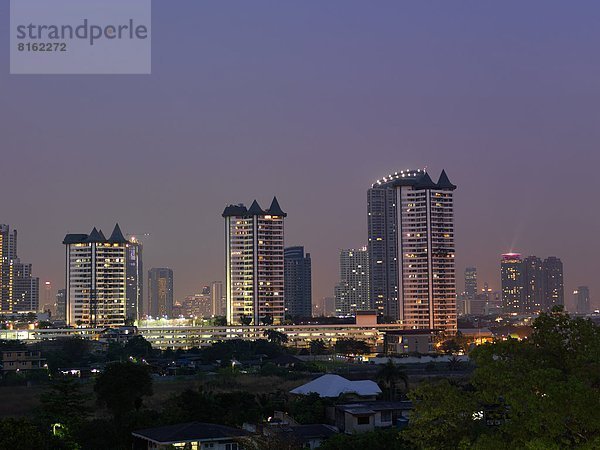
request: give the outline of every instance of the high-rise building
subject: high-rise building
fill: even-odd
[[[4,224],[0,224],[0,312],[10,313],[21,312],[36,312],[39,308],[39,278],[33,277],[31,264],[24,263],[18,258],[17,249],[17,230],[11,231],[9,225]]]
[[[242,204],[227,206],[222,214],[225,220],[226,248],[226,277],[227,321],[231,324],[280,324],[284,319],[284,220],[287,215],[274,197],[269,209],[263,210],[255,200],[249,209]]]
[[[544,298],[543,309],[546,311],[550,311],[555,305],[564,306],[564,291],[563,268],[562,262],[558,257],[550,256],[543,261],[544,283]]]
[[[212,317],[222,317],[226,316],[226,303],[225,299],[223,295],[223,285],[222,281],[212,281],[210,289],[212,308]]]
[[[56,313],[55,318],[61,320],[66,320],[67,315],[66,300],[66,289],[58,289],[56,296]]]
[[[397,172],[374,183],[368,193],[368,242],[370,265],[370,301],[379,314],[413,328],[437,329],[452,332],[456,330],[456,297],[453,195],[456,186],[451,183],[444,170],[435,184],[424,169]]]
[[[522,312],[526,314],[535,314],[545,310],[545,295],[544,280],[545,276],[543,264],[541,259],[535,256],[529,256],[524,259],[522,263],[522,280],[523,284],[522,291]]]
[[[173,271],[169,268],[151,268],[148,273],[148,303],[145,311],[147,316],[156,317],[172,316],[173,300]]]
[[[343,317],[354,316],[358,310],[371,310],[371,305],[369,298],[369,254],[366,247],[358,249],[345,249],[340,251],[340,282],[335,288],[335,314],[339,317]]]
[[[142,317],[144,313],[143,308],[143,257],[143,245],[135,236],[131,236],[127,245],[126,260],[126,273],[127,283],[126,292],[126,316],[128,320],[133,321],[137,320]]]
[[[505,313],[522,314],[525,310],[523,303],[523,262],[520,254],[516,253],[507,253],[502,255],[501,264],[501,275],[502,295],[503,309]]]
[[[117,224],[109,238],[105,237],[103,233],[94,227],[90,234],[67,234],[62,242],[66,248],[66,302],[67,322],[71,325],[99,327],[121,326],[125,324],[126,314],[126,252],[128,243]]]
[[[308,318],[312,316],[312,286],[311,263],[310,253],[305,254],[303,245],[284,248],[285,311],[287,315],[297,318]]]
[[[465,269],[464,275],[464,279],[465,289],[464,291],[466,296],[471,299],[475,298],[478,292],[477,273],[477,269],[474,267],[469,267]]]
[[[573,292],[576,308],[576,312],[579,314],[588,314],[591,312],[590,301],[590,297],[589,288],[586,286],[580,286]]]

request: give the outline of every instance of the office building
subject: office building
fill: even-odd
[[[335,316],[342,317],[356,316],[356,311],[372,310],[369,299],[369,254],[367,248],[364,247],[359,249],[345,249],[340,251],[340,282],[335,288]]]
[[[588,314],[591,312],[590,297],[589,288],[586,286],[579,286],[573,293],[575,302],[576,310],[577,314]]]
[[[284,319],[284,220],[287,215],[281,208],[276,198],[274,197],[269,209],[263,210],[255,199],[249,209],[242,204],[227,206],[222,214],[225,220],[226,252],[226,280],[227,320],[229,324],[280,324]]]
[[[210,286],[210,290],[212,309],[212,317],[226,317],[226,301],[223,295],[223,285],[222,281],[213,281]]]
[[[397,172],[375,182],[368,191],[368,244],[370,264],[370,301],[379,314],[412,328],[435,329],[452,332],[456,331],[456,297],[453,192],[456,188],[443,170],[437,182],[433,182],[427,171],[418,169]]]
[[[555,306],[564,306],[564,291],[563,266],[562,262],[558,257],[550,256],[543,261],[544,283],[544,301],[543,308],[545,311],[549,311]]]
[[[173,301],[173,271],[169,268],[151,268],[148,273],[148,299],[146,311],[146,315],[156,318],[165,317],[169,317],[172,315]]]
[[[477,269],[473,267],[466,268],[464,273],[465,295],[469,298],[474,299],[478,292],[477,275]]]
[[[525,314],[537,314],[546,309],[544,280],[545,274],[543,264],[541,259],[535,256],[529,256],[524,259],[522,263],[522,279],[523,283],[522,294],[522,312]]]
[[[100,327],[124,326],[126,317],[126,252],[128,243],[117,224],[108,240],[102,232],[94,227],[90,234],[67,234],[63,240],[66,250],[66,308],[68,324],[73,326]]]
[[[501,262],[501,280],[502,292],[503,312],[513,314],[523,314],[525,310],[523,303],[523,263],[521,255],[517,253],[507,253],[502,255]]]
[[[312,285],[311,262],[310,253],[304,253],[304,247],[300,246],[284,248],[284,255],[285,307],[285,313],[293,318],[310,318],[312,315]]]
[[[56,311],[55,318],[61,320],[66,320],[67,315],[66,306],[66,289],[58,289],[56,296],[56,305],[55,307]]]
[[[126,259],[126,317],[130,322],[138,320],[144,314],[143,307],[143,287],[144,283],[143,276],[143,244],[133,235],[127,244]]]

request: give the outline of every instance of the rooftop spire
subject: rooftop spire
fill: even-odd
[[[457,186],[451,183],[445,171],[446,170],[442,170],[441,174],[437,183],[437,187],[440,189],[455,190]]]
[[[256,200],[254,200],[252,204],[248,210],[248,214],[255,216],[253,215],[260,216],[265,214],[265,213],[260,206]]]
[[[287,215],[281,208],[275,195],[270,206],[267,212],[272,215],[286,217]]]
[[[115,226],[113,231],[111,235],[108,240],[108,242],[113,244],[115,243],[119,244],[123,244],[128,242],[123,235],[119,225],[118,222]]]

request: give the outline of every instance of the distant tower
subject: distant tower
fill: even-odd
[[[544,297],[545,292],[544,285],[544,267],[541,259],[535,256],[529,256],[524,259],[522,265],[522,280],[523,284],[522,299],[522,312],[526,314],[536,314],[546,309]]]
[[[474,267],[469,267],[465,269],[464,279],[465,289],[465,295],[470,299],[474,299],[478,292],[477,273],[477,269]]]
[[[139,320],[144,315],[143,304],[143,288],[144,284],[143,257],[143,245],[135,236],[131,236],[127,245],[126,268],[127,285],[126,292],[126,317],[131,321]]]
[[[94,228],[90,234],[67,234],[63,240],[66,250],[66,288],[67,320],[68,324],[73,326],[100,327],[121,326],[125,325],[126,311],[126,251],[128,243],[117,224],[108,240],[102,232]]]
[[[591,312],[590,301],[590,294],[588,286],[580,286],[573,292],[576,308],[576,312],[579,314],[588,314]]]
[[[287,215],[281,208],[276,198],[274,198],[268,210],[263,210],[255,200],[249,209],[242,204],[227,206],[222,214],[225,220],[226,248],[226,276],[227,320],[229,324],[249,323],[254,325],[275,323],[280,324],[284,319],[284,220]]]
[[[543,260],[544,282],[544,310],[548,311],[557,305],[564,306],[564,291],[563,268],[563,263],[559,258],[551,256]]]
[[[453,194],[456,188],[443,170],[436,184],[424,169],[395,172],[374,183],[368,191],[368,242],[370,265],[370,298],[372,305],[382,315],[398,321],[409,328],[432,329],[455,332],[457,328],[456,315],[456,296]]]
[[[502,305],[505,313],[512,313],[521,314],[525,311],[523,303],[523,262],[519,253],[508,253],[502,255],[501,264]]]
[[[304,254],[304,247],[299,246],[285,248],[284,253],[285,296],[285,304],[286,314],[296,318],[310,318],[312,315],[312,289],[311,266],[311,258],[309,253]]]
[[[56,295],[56,316],[55,314],[56,319],[65,320],[67,315],[66,308],[66,289],[59,289]]]
[[[210,289],[212,308],[212,317],[222,317],[226,316],[226,307],[223,295],[223,285],[222,281],[212,281]]]
[[[172,315],[173,301],[173,271],[169,268],[151,268],[148,273],[148,304],[146,310],[148,316],[157,317],[161,317],[165,316],[169,317]]]
[[[369,299],[369,255],[366,247],[359,249],[349,249],[341,250],[340,255],[340,282],[335,288],[335,315],[339,317],[355,316],[357,310],[370,310],[371,306]]]
[[[33,277],[31,264],[21,262],[17,254],[17,230],[11,231],[9,225],[4,224],[0,224],[0,312],[6,313],[25,312],[37,312],[39,308],[39,278]]]

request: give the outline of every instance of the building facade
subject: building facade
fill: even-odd
[[[522,279],[523,283],[522,292],[522,312],[525,314],[536,314],[546,309],[545,292],[545,284],[544,282],[545,274],[542,260],[535,256],[529,256],[524,259],[522,265]]]
[[[372,309],[372,305],[369,299],[370,294],[369,285],[369,254],[366,247],[358,249],[345,249],[340,251],[340,282],[335,288],[335,315],[338,317],[344,317],[355,316],[357,311],[364,311]]]
[[[521,314],[524,312],[523,297],[523,263],[521,255],[517,253],[507,253],[502,255],[501,262],[501,279],[503,312],[513,314]]]
[[[589,314],[591,311],[590,298],[590,294],[588,286],[580,286],[573,292],[576,308],[576,312],[579,314]]]
[[[66,289],[58,289],[56,296],[56,319],[62,320],[66,320],[67,315],[66,294]]]
[[[143,307],[143,287],[144,283],[143,276],[143,244],[135,237],[131,237],[127,245],[126,258],[126,276],[127,280],[126,295],[126,316],[129,321],[136,321],[144,314]]]
[[[281,208],[275,197],[268,209],[263,210],[255,200],[249,209],[242,204],[227,206],[222,215],[225,220],[226,252],[226,280],[227,320],[229,324],[252,324],[269,323],[280,324],[284,319],[285,309],[284,300],[284,220],[287,215]]]
[[[226,317],[226,300],[223,294],[223,281],[212,281],[210,288],[211,299],[212,305],[212,317]]]
[[[17,253],[17,230],[10,230],[9,225],[4,224],[0,224],[0,312],[8,313],[25,312],[35,312],[39,310],[39,278],[33,276],[31,264],[25,263],[20,260]]]
[[[117,224],[108,239],[94,227],[90,234],[67,234],[63,241],[66,251],[66,301],[67,323],[72,326],[99,327],[124,326],[126,317],[126,252],[128,243]]]
[[[148,297],[147,308],[145,308],[145,315],[153,317],[169,317],[172,315],[173,303],[173,271],[169,268],[151,268],[148,273]]]
[[[379,314],[413,328],[435,329],[452,332],[456,331],[456,296],[453,195],[455,188],[443,170],[436,184],[424,169],[397,172],[374,183],[368,193],[368,244],[370,264],[370,301]]]
[[[284,255],[285,308],[285,314],[295,318],[308,318],[312,316],[312,283],[311,260],[310,253],[305,254],[303,246],[295,246],[284,248]]]
[[[558,257],[551,256],[543,260],[544,284],[544,300],[543,307],[545,311],[550,311],[555,306],[564,306],[564,286],[563,263]]]

